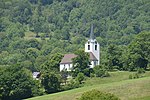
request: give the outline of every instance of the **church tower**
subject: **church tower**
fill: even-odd
[[[90,57],[91,65],[90,65],[92,69],[94,66],[101,64],[100,63],[100,46],[96,39],[94,38],[93,29],[93,24],[91,27],[90,37],[86,43],[85,44],[85,52],[86,52],[90,53]]]

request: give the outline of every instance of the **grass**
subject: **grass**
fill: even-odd
[[[145,96],[147,97],[137,98],[137,100],[150,100],[150,96]]]
[[[99,84],[103,84],[115,82],[126,80],[130,79],[129,78],[129,74],[134,74],[135,72],[120,71],[119,71],[115,72],[110,72],[109,71],[110,77],[98,78],[94,77],[96,78],[88,78],[86,82],[85,83],[86,86],[89,86]],[[147,74],[146,76],[148,76]]]
[[[27,40],[35,39],[39,41],[40,42],[41,42],[41,38],[39,37],[40,38],[36,38],[36,33],[32,32],[28,31],[30,32],[25,32],[25,34],[24,39]],[[48,40],[50,38],[45,38],[45,40]]]
[[[134,73],[126,72],[112,72],[111,75],[111,77],[105,78],[95,78],[89,79],[85,82],[85,86],[84,87],[71,90],[57,93],[41,96],[28,99],[26,100],[63,100],[76,100],[76,98],[79,98],[83,92],[93,89],[97,89],[101,91],[112,93],[119,97],[122,100],[149,100],[150,98],[150,72],[148,72],[145,74],[144,75],[145,77],[137,79],[128,79],[129,75]]]

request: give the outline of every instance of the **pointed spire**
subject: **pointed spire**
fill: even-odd
[[[93,23],[91,26],[90,38],[90,39],[94,39],[93,27]]]

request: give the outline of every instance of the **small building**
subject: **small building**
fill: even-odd
[[[74,54],[65,54],[60,63],[60,71],[64,70],[71,71],[71,70],[73,66],[72,59],[78,56]]]
[[[96,39],[94,39],[93,32],[93,27],[92,25],[91,30],[90,37],[86,43],[85,44],[85,52],[88,52],[90,56],[90,64],[91,62],[90,67],[90,68],[94,68],[95,66],[100,64],[100,46]],[[73,67],[72,59],[78,56],[74,54],[65,54],[60,63],[60,71],[64,70],[71,71]]]
[[[40,72],[33,72],[32,75],[34,79],[38,80],[40,78],[41,74]]]

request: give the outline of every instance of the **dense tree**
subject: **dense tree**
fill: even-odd
[[[150,56],[150,46],[149,48],[150,44],[150,37],[149,39],[150,35],[150,32],[143,32],[139,34],[138,34],[134,40],[133,40],[131,44],[130,42],[129,49],[129,56],[128,65],[130,70],[133,70],[138,68],[142,68],[146,69],[148,64],[150,61],[149,62]]]
[[[43,73],[42,76],[41,83],[43,86],[46,92],[47,93],[51,93],[58,92],[60,89],[60,78],[59,80],[60,76],[54,73],[52,73],[47,71]]]
[[[90,68],[89,63],[90,65],[89,58],[89,54],[84,52],[83,50],[79,50],[74,53],[78,56],[74,58],[73,59],[73,70],[74,76],[77,76],[79,72],[83,73],[88,76],[90,75]]]
[[[19,100],[29,97],[33,96],[32,95],[32,90],[31,90],[33,82],[31,76],[30,71],[26,70],[26,69],[21,67],[17,65],[12,66],[8,67],[3,70],[0,70],[0,97],[3,100],[17,100],[15,99]]]
[[[22,25],[19,23],[12,23],[7,27],[6,32],[7,33],[9,38],[16,37],[24,37],[25,36],[24,32],[25,30],[23,26],[24,25]]]
[[[63,56],[62,54],[56,53],[54,54],[47,58],[49,59],[47,60],[42,64],[44,65],[41,65],[41,70],[49,70],[58,72],[59,70],[59,64]]]
[[[108,63],[108,69],[111,70],[115,68],[116,66],[116,68],[121,70],[123,65],[122,64],[121,57],[122,59],[122,52],[121,48],[117,47],[119,46],[114,45],[110,45],[108,48],[107,53],[108,60],[107,65]]]

